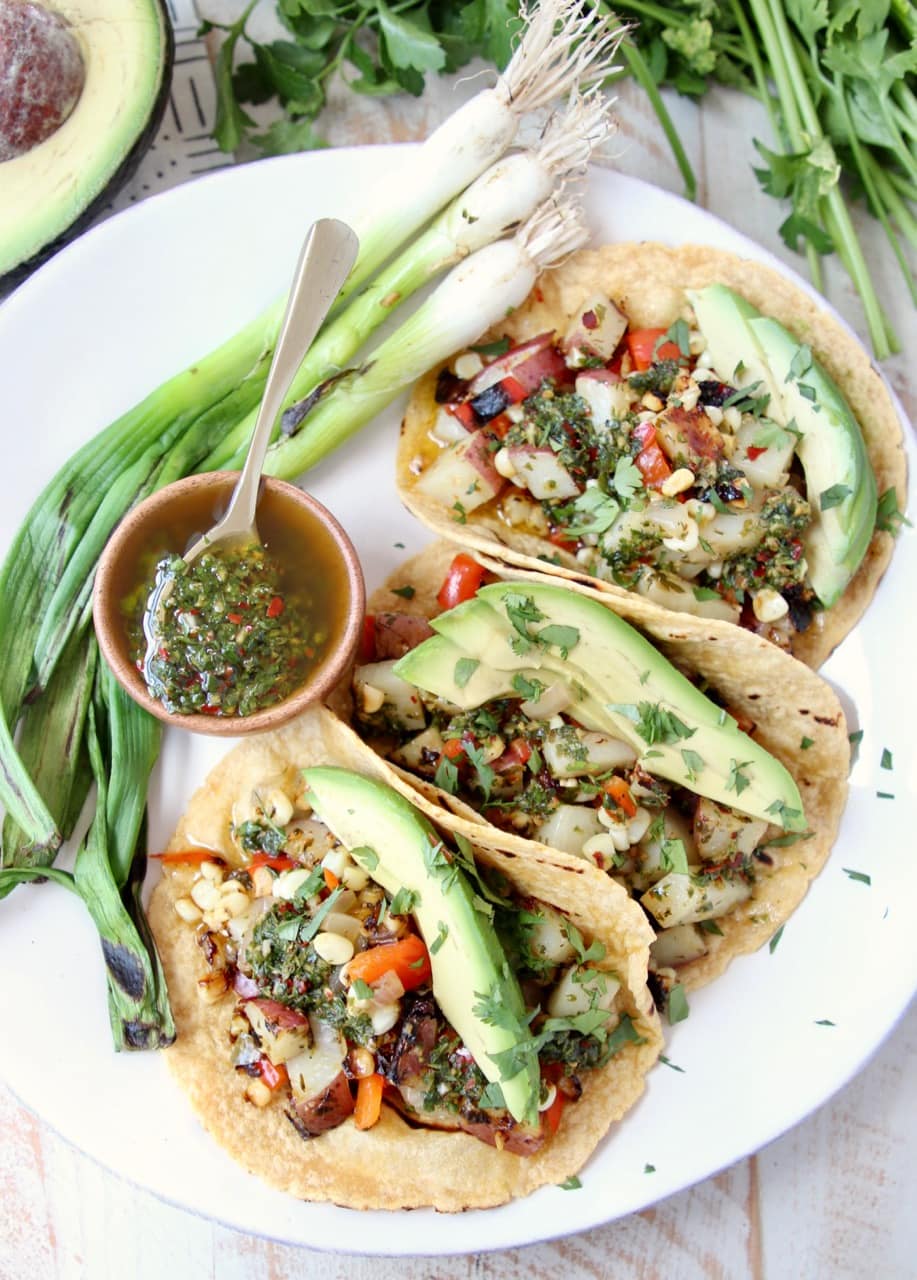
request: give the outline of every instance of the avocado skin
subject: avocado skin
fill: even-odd
[[[88,228],[133,176],[156,136],[168,105],[175,51],[174,33],[165,0],[147,0],[151,7],[156,9],[160,15],[162,32],[161,53],[162,62],[160,87],[143,126],[130,148],[101,189],[77,216],[59,234],[44,244],[26,259],[9,268],[0,275],[0,296],[15,287],[62,248]],[[77,115],[81,107],[78,101],[72,114]]]
[[[475,907],[474,891],[462,871],[446,871],[449,883],[444,885],[439,874],[428,869],[423,849],[441,843],[433,826],[399,793],[381,783],[337,766],[319,766],[303,770],[310,800],[316,812],[350,851],[368,845],[379,861],[372,866],[357,854],[355,859],[392,895],[403,886],[419,894],[413,914],[430,952],[434,994],[443,1013],[472,1054],[488,1081],[501,1083],[507,1108],[518,1122],[536,1119],[540,1085],[539,1067],[535,1053],[525,1054],[525,1067],[506,1081],[488,1054],[504,1051],[531,1040],[521,990],[489,918]],[[517,1032],[485,1022],[473,1009],[481,996],[492,995],[517,1027]],[[387,833],[393,837],[394,847],[379,847]],[[445,937],[436,945],[441,923],[447,926]]]
[[[558,586],[528,581],[493,583],[480,589],[475,598],[431,620],[439,636],[424,642],[399,661],[395,672],[431,693],[467,709],[476,704],[468,695],[472,684],[460,690],[451,678],[453,654],[439,646],[434,653],[435,661],[427,668],[425,650],[439,637],[446,637],[463,656],[472,656],[502,672],[524,671],[540,676],[544,684],[565,678],[574,692],[573,715],[586,726],[628,740],[639,753],[654,752],[644,762],[648,771],[746,813],[794,829],[804,827],[803,804],[794,780],[782,764],[746,735],[640,634],[606,606]],[[544,616],[529,627],[535,632],[553,623],[573,627],[580,631],[580,641],[569,649],[566,658],[552,646],[532,647],[521,656],[511,646],[516,635],[503,608],[507,595],[530,598]],[[658,741],[650,746],[627,717],[612,709],[615,704],[635,705],[646,702],[660,705],[676,714],[694,734],[672,742]],[[740,792],[729,787],[732,762],[754,766],[746,775],[750,783]],[[681,750],[696,750],[709,765],[693,778]],[[781,818],[768,811],[774,801],[781,801],[788,812]]]

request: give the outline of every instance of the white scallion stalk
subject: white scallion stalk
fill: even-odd
[[[340,297],[349,297],[413,234],[510,147],[523,115],[567,96],[589,82],[604,80],[610,72],[624,29],[577,0],[544,0],[520,8],[524,24],[521,40],[508,65],[493,88],[486,89],[464,104],[394,169],[383,186],[373,191],[369,208],[353,225],[361,241],[360,255]]]
[[[498,241],[480,250],[455,267],[434,292],[400,328],[361,361],[361,368],[342,377],[315,406],[298,434],[288,438],[268,451],[265,472],[291,479],[303,473],[366,424],[421,375],[456,351],[466,348],[525,299],[542,269],[555,263],[586,242],[588,234],[579,207],[569,195],[562,194],[545,203],[512,239]]]
[[[435,219],[431,226],[325,327],[308,352],[285,400],[285,407],[302,401],[302,417],[309,409],[307,397],[318,387],[329,387],[368,338],[395,309],[435,277],[493,241],[516,230],[547,199],[555,186],[581,174],[594,149],[610,135],[613,125],[610,102],[592,93],[574,96],[565,109],[553,114],[536,149],[511,153],[495,163]],[[257,414],[254,409],[226,434],[215,450],[198,466],[200,471],[241,468]]]

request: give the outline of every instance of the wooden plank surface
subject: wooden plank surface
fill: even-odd
[[[568,1280],[668,1280],[872,1276],[895,1280],[917,1276],[917,1219],[910,1207],[917,1181],[917,1010],[914,1006],[865,1070],[825,1107],[761,1153],[639,1215],[565,1240],[494,1254],[445,1259],[378,1260],[358,1253],[372,1242],[348,1241],[356,1256],[322,1255],[245,1236],[164,1204],[73,1150],[0,1088],[0,1280],[15,1280],[216,1277],[226,1280],[284,1280],[305,1276],[382,1280],[481,1280],[563,1276]],[[760,192],[750,170],[751,137],[768,138],[765,120],[755,104],[724,91],[705,98],[703,110],[684,100],[671,100],[673,113],[699,177],[699,201],[801,270],[776,233],[780,210]],[[336,92],[323,124],[333,145],[420,138],[476,86],[438,82],[423,98],[379,101]],[[621,91],[620,130],[611,151],[618,168],[679,192],[680,177],[650,108],[631,86]],[[913,310],[877,227],[859,215],[870,262],[907,352],[888,362],[886,370],[913,419],[917,413],[917,379],[911,359],[917,343]],[[825,291],[862,335],[862,318],[850,288],[832,263],[828,266]]]

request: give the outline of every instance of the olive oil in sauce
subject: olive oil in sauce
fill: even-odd
[[[168,527],[155,528],[135,558],[122,596],[129,626],[133,658],[150,692],[170,713],[244,717],[281,702],[308,681],[333,654],[343,635],[348,602],[347,571],[336,543],[317,517],[268,489],[259,503],[258,526],[263,544],[218,544],[187,566],[180,553],[219,518],[211,493],[191,492],[180,509],[168,511]]]

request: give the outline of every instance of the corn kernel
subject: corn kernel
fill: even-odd
[[[190,897],[182,897],[175,901],[175,910],[179,917],[188,923],[197,923],[201,918],[201,912]]]
[[[253,1078],[248,1080],[245,1090],[245,1098],[259,1108],[264,1108],[270,1103],[272,1096],[271,1090],[261,1079]]]

